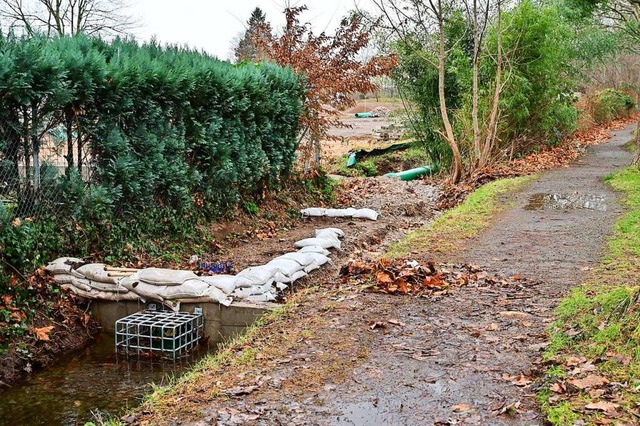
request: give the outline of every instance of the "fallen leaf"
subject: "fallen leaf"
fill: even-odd
[[[550,386],[550,390],[556,393],[565,393],[566,389],[562,384],[558,383],[554,383]]]
[[[521,374],[514,376],[507,373],[502,374],[502,378],[520,387],[523,387],[528,385],[532,383],[532,380]]]
[[[495,331],[499,328],[497,323],[491,323],[487,328],[488,331]]]
[[[615,412],[620,406],[620,404],[613,403],[604,401],[600,401],[598,402],[593,402],[585,405],[585,409],[590,410],[595,410],[604,412],[608,413]]]
[[[588,388],[598,387],[609,383],[609,380],[604,377],[595,375],[590,375],[582,379],[573,379],[567,380],[567,383],[572,385],[581,390]]]
[[[53,330],[54,326],[46,326],[48,327],[36,328],[34,330],[36,336],[39,341],[48,341],[50,340],[49,335],[52,330]]]
[[[386,324],[382,322],[370,322],[369,324],[369,328],[372,330],[379,329],[377,328],[382,328],[382,329],[386,328]]]
[[[406,325],[406,324],[398,320],[394,319],[390,319],[389,321],[388,319],[388,323],[393,325],[400,326],[402,327]]]
[[[522,318],[520,319],[529,318],[530,314],[524,312],[516,311],[504,311],[499,313],[500,316],[507,318]]]
[[[452,407],[452,411],[455,412],[462,412],[470,410],[472,408],[467,404],[457,404]]]

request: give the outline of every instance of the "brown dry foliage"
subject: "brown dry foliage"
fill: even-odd
[[[358,58],[359,53],[369,44],[370,34],[360,15],[354,14],[343,20],[333,36],[323,32],[318,35],[314,34],[308,23],[301,23],[300,16],[307,6],[285,8],[286,26],[282,36],[275,36],[265,28],[254,40],[268,58],[281,66],[290,67],[296,72],[305,76],[307,88],[304,111],[300,121],[303,137],[319,148],[319,140],[330,139],[326,132],[332,127],[342,127],[346,125],[339,120],[339,111],[355,106],[356,102],[353,95],[378,90],[371,78],[387,74],[396,66],[397,60],[395,56],[376,56],[363,63]]]

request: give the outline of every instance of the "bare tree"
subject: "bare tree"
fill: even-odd
[[[473,26],[473,55],[471,59],[473,68],[472,106],[471,117],[473,128],[472,142],[474,158],[472,167],[483,167],[490,161],[494,150],[499,116],[499,105],[500,95],[503,89],[502,74],[504,52],[502,50],[500,20],[502,0],[414,0],[372,0],[382,14],[386,27],[396,38],[409,43],[419,42],[417,53],[423,52],[421,57],[438,71],[438,94],[441,119],[444,129],[440,134],[451,148],[453,156],[453,167],[451,179],[455,183],[459,181],[464,171],[460,145],[460,141],[456,138],[450,118],[451,114],[446,103],[445,71],[451,46],[459,44],[462,40],[446,40],[445,24],[450,14],[457,10],[466,10],[468,20]],[[478,78],[481,50],[490,19],[496,19],[497,39],[498,51],[488,56],[495,59],[496,69],[493,96],[490,103],[488,117],[480,117],[479,104],[479,90]]]
[[[30,35],[38,33],[49,36],[62,35],[73,35],[81,33],[92,35],[110,36],[127,34],[139,25],[139,21],[127,13],[129,6],[126,0],[0,0],[0,19],[8,24],[9,28],[22,31]]]

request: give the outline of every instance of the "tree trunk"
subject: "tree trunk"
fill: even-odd
[[[479,88],[478,77],[478,68],[480,43],[478,31],[478,19],[477,0],[473,0],[473,20],[474,42],[473,63],[472,61],[473,69],[472,105],[473,138],[473,144],[476,157],[476,162],[479,162],[482,150],[480,138],[480,132],[478,114],[479,114],[478,107]]]
[[[32,151],[34,174],[34,189],[36,192],[39,191],[41,185],[40,164],[40,142],[38,134],[38,110],[37,105],[34,101],[32,104],[32,110],[31,114],[32,118],[31,123],[31,139]]]
[[[492,108],[487,128],[486,137],[479,164],[479,167],[485,167],[491,158],[494,148],[497,131],[498,117],[501,88],[502,55],[501,36],[501,2],[498,0],[497,4],[498,8],[497,23],[497,55],[496,72],[494,94],[492,102]]]
[[[73,141],[73,120],[72,109],[68,109],[65,114],[67,116],[65,117],[66,121],[65,126],[66,126],[67,146],[67,153],[66,157],[67,163],[67,169],[68,171],[72,169],[74,164]]]
[[[446,139],[452,151],[453,157],[453,168],[451,178],[452,183],[457,184],[460,180],[462,176],[462,159],[458,144],[456,142],[451,123],[449,119],[445,96],[445,62],[446,58],[444,34],[444,21],[441,0],[438,0],[438,9],[437,13],[438,17],[439,42],[438,63],[438,86],[440,109],[441,116],[445,128],[445,132]]]

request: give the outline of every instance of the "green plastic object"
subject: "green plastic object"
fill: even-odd
[[[373,118],[373,114],[369,112],[363,112],[361,113],[355,113],[355,117],[358,118]]]
[[[403,181],[410,181],[424,175],[429,175],[436,172],[437,168],[433,165],[427,165],[427,166],[415,168],[400,172],[396,173],[388,173],[383,176],[390,177],[399,177]]]
[[[355,165],[357,162],[357,156],[356,152],[351,152],[348,158],[347,165],[347,167],[351,167]]]

